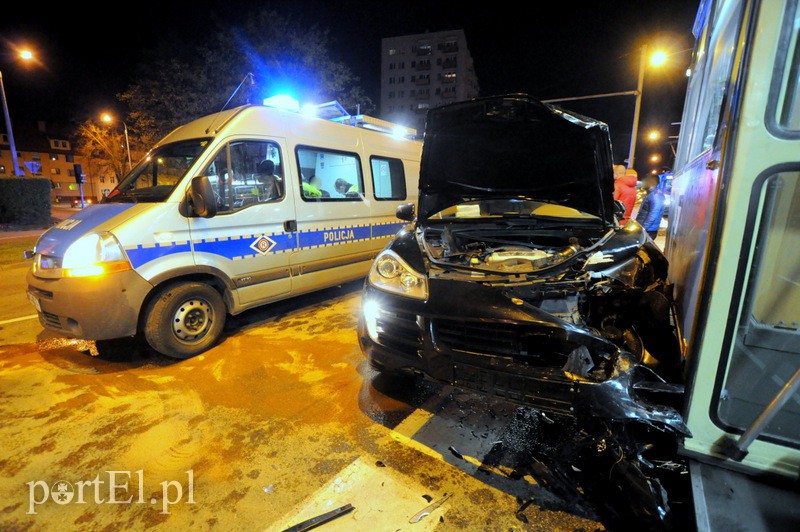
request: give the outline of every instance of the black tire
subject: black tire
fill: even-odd
[[[219,339],[223,330],[227,313],[226,306],[219,292],[210,285],[199,282],[186,282],[165,287],[151,302],[148,308],[144,323],[144,331],[147,341],[153,349],[166,356],[178,359],[187,359],[203,352],[212,347]]]

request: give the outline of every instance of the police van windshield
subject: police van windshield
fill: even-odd
[[[163,145],[153,150],[120,182],[118,186],[103,199],[103,203],[114,202],[161,202],[166,200],[173,190],[196,160],[210,143],[210,139],[192,139]]]

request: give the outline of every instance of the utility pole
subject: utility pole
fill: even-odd
[[[19,177],[24,175],[19,166],[17,152],[12,129],[11,121],[6,98],[3,81],[2,72],[0,72],[0,93],[2,96],[2,100],[4,116],[13,164],[14,170],[14,175]]]
[[[628,161],[628,168],[633,168],[634,164],[636,147],[639,125],[642,96],[644,79],[647,57],[647,46],[646,44],[641,47],[641,54],[637,88],[631,140]]]

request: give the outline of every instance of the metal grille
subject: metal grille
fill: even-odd
[[[415,353],[420,346],[422,342],[420,329],[417,323],[417,318],[416,314],[401,311],[381,309],[377,322],[377,327],[380,343],[388,347],[393,349],[410,353]]]
[[[41,316],[44,322],[50,327],[58,329],[63,329],[60,320],[58,316],[47,312],[41,312]]]
[[[513,356],[516,355],[527,354],[524,329],[518,325],[510,324],[473,322],[441,319],[433,320],[434,341],[438,345],[463,352]]]

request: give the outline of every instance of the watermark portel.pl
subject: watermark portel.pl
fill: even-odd
[[[103,480],[99,474],[93,480],[81,480],[74,483],[62,480],[49,484],[44,480],[27,481],[29,505],[27,514],[37,514],[36,507],[50,500],[60,505],[75,504],[88,504],[91,500],[96,504],[156,504],[159,500],[154,497],[146,499],[144,493],[144,470],[130,471],[113,471],[105,471],[108,480]],[[161,514],[169,514],[169,507],[183,501],[184,491],[182,483],[175,480],[161,481]],[[188,486],[185,503],[194,505],[194,473],[191,469],[186,471]],[[130,493],[128,484],[133,474],[138,478],[138,489],[136,494]]]

